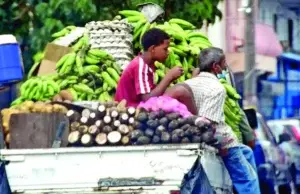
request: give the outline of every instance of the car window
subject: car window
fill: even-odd
[[[291,125],[284,125],[284,132],[287,133],[292,137],[294,136],[293,131],[293,126]]]
[[[284,131],[284,126],[274,124],[270,124],[269,126],[271,130],[271,133],[272,131],[274,138],[275,136],[275,140],[278,144],[279,143],[279,139],[280,133],[281,135]]]

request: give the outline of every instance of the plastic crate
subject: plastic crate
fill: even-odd
[[[0,84],[4,84],[13,82],[18,81],[23,79],[24,73],[23,65],[22,60],[20,48],[15,37],[12,35],[0,35]]]

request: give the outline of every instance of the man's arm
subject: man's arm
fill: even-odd
[[[178,84],[168,89],[167,90],[164,94],[178,100],[180,102],[187,106],[188,109],[192,114],[197,115],[197,110],[196,106],[194,102],[193,94],[186,88],[182,85],[180,84]]]

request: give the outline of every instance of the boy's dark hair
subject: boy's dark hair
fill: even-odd
[[[224,58],[224,53],[222,49],[214,47],[210,47],[210,48],[203,49],[200,53],[199,60],[199,64],[200,72],[210,72],[213,66],[213,64],[220,63]]]
[[[142,38],[142,45],[144,50],[146,51],[152,46],[157,46],[161,44],[166,40],[170,39],[170,36],[165,32],[161,30],[156,28],[152,28],[145,33]]]

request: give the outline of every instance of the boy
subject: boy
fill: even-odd
[[[168,55],[168,49],[170,42],[170,38],[168,34],[161,30],[153,28],[146,32],[142,38],[142,44],[144,52],[140,55],[134,58],[126,68],[123,72],[118,84],[115,97],[115,101],[120,101],[126,99],[128,106],[132,106],[136,107],[141,101],[147,101],[149,98],[162,95],[173,80],[175,80],[181,76],[184,70],[180,67],[175,67],[168,71],[166,75],[160,83],[156,86],[154,83],[154,78],[155,68],[154,64],[156,60],[157,61],[163,63],[167,59]]]

